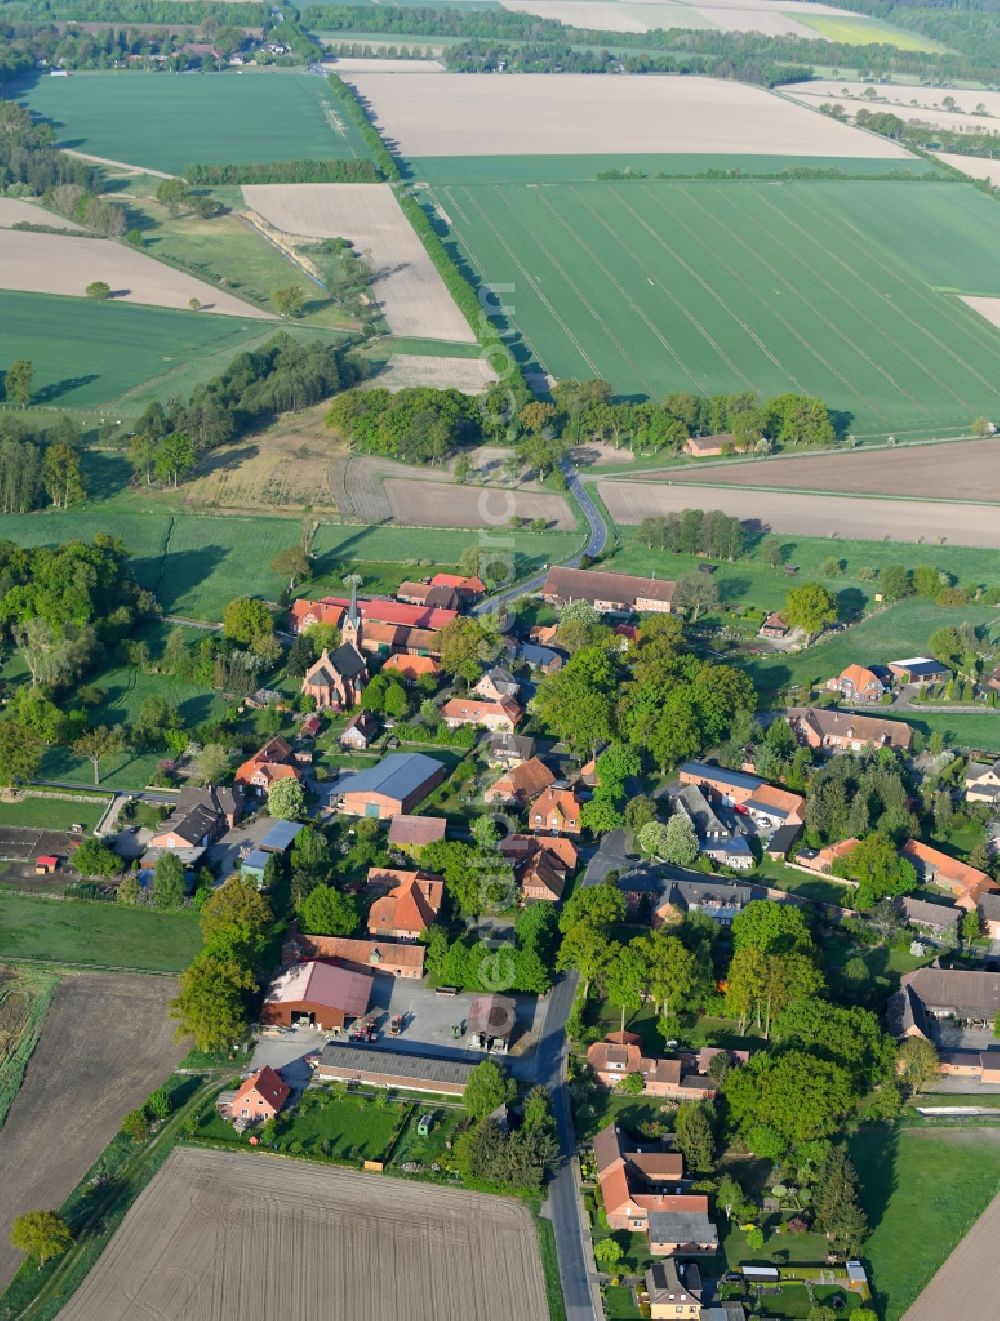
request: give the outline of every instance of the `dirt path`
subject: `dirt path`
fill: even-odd
[[[179,177],[148,167],[139,166],[70,149],[63,147],[64,154],[72,157],[133,174],[145,174],[163,179]]]
[[[7,1241],[13,1218],[30,1209],[58,1207],[115,1134],[124,1115],[138,1104],[169,1074],[184,1052],[174,1041],[166,1004],[177,988],[171,979],[138,975],[85,974],[67,978],[57,991],[24,1080],[0,1135],[0,1287],[6,1286],[23,1258]]]

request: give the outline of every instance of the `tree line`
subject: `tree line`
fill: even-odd
[[[149,25],[153,24],[219,26],[237,25],[255,27],[267,27],[269,6],[237,0],[232,3],[213,3],[209,0],[12,0],[5,8],[13,18],[46,22],[59,21],[125,23]]]
[[[33,122],[29,111],[18,103],[0,100],[0,186],[5,191],[18,184],[25,185],[35,194],[41,196],[60,185],[77,185],[90,192],[96,192],[100,186],[101,171],[93,166],[58,151],[54,145],[55,135],[51,124]],[[4,58],[0,40],[0,62]]]
[[[190,184],[212,186],[230,184],[286,183],[341,183],[378,182],[383,176],[372,160],[354,158],[346,159],[332,158],[321,162],[307,159],[265,163],[223,164],[192,164],[185,169],[185,176]]]
[[[744,552],[745,540],[741,520],[717,510],[686,509],[660,516],[642,518],[636,533],[636,541],[648,547],[678,553],[697,554],[730,561],[737,559]]]

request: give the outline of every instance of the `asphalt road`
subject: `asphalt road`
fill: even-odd
[[[561,1149],[560,1163],[548,1187],[548,1196],[544,1211],[553,1224],[561,1282],[566,1306],[567,1321],[603,1321],[603,1310],[589,1232],[585,1224],[580,1196],[576,1158],[576,1141],[565,1082],[568,1048],[565,1025],[572,1008],[578,982],[576,973],[567,973],[556,984],[551,993],[544,1032],[537,1049],[537,1079],[550,1093]],[[627,864],[625,831],[610,831],[587,864],[581,886],[600,884],[612,870],[624,870]]]
[[[568,491],[577,502],[584,513],[588,526],[588,539],[583,549],[561,563],[566,567],[577,567],[583,556],[596,556],[604,549],[607,539],[607,527],[595,504],[574,470],[568,465],[563,468],[567,481]],[[529,594],[541,586],[547,576],[547,570],[534,575],[511,588],[487,598],[475,607],[474,614],[489,613],[516,599]]]

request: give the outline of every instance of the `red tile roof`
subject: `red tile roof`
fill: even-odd
[[[291,1093],[291,1089],[271,1066],[265,1066],[245,1080],[237,1091],[230,1105],[231,1111],[235,1113],[243,1102],[256,1095],[260,1097],[277,1111],[281,1109]]]

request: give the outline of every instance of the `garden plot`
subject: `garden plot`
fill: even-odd
[[[268,314],[191,276],[160,263],[124,245],[105,239],[57,235],[22,231],[7,232],[0,248],[0,288],[29,293],[40,293],[83,297],[90,282],[103,281],[109,286],[114,300],[177,309],[187,308],[195,298],[203,311],[254,319],[268,319]]]
[[[270,1321],[282,1315],[301,1321],[469,1321],[547,1321],[549,1314],[534,1227],[528,1209],[509,1200],[266,1156],[179,1148],[141,1194],[88,1278],[60,1315],[61,1321],[129,1321],[137,1315],[172,1321],[211,1317],[212,1321]]]
[[[996,507],[896,499],[888,500],[693,486],[687,483],[669,486],[605,480],[597,486],[614,523],[637,524],[645,517],[660,516],[687,508],[717,509],[747,521],[757,522],[776,533],[793,533],[801,535],[933,543],[943,541],[965,546],[1000,547],[1000,520]]]
[[[474,344],[475,337],[387,184],[278,184],[245,186],[242,193],[248,206],[275,228],[289,234],[319,239],[343,237],[370,261],[375,277],[373,290],[393,334]],[[439,80],[418,76],[419,85],[433,85]],[[381,75],[392,79],[406,75]]]
[[[409,158],[521,154],[656,153],[752,154],[847,158],[914,159],[897,144],[817,114],[792,101],[737,82],[691,77],[598,78],[572,74],[511,74],[483,79],[452,73],[431,78],[417,74],[371,74],[362,72],[345,75],[372,107],[381,129]]]

